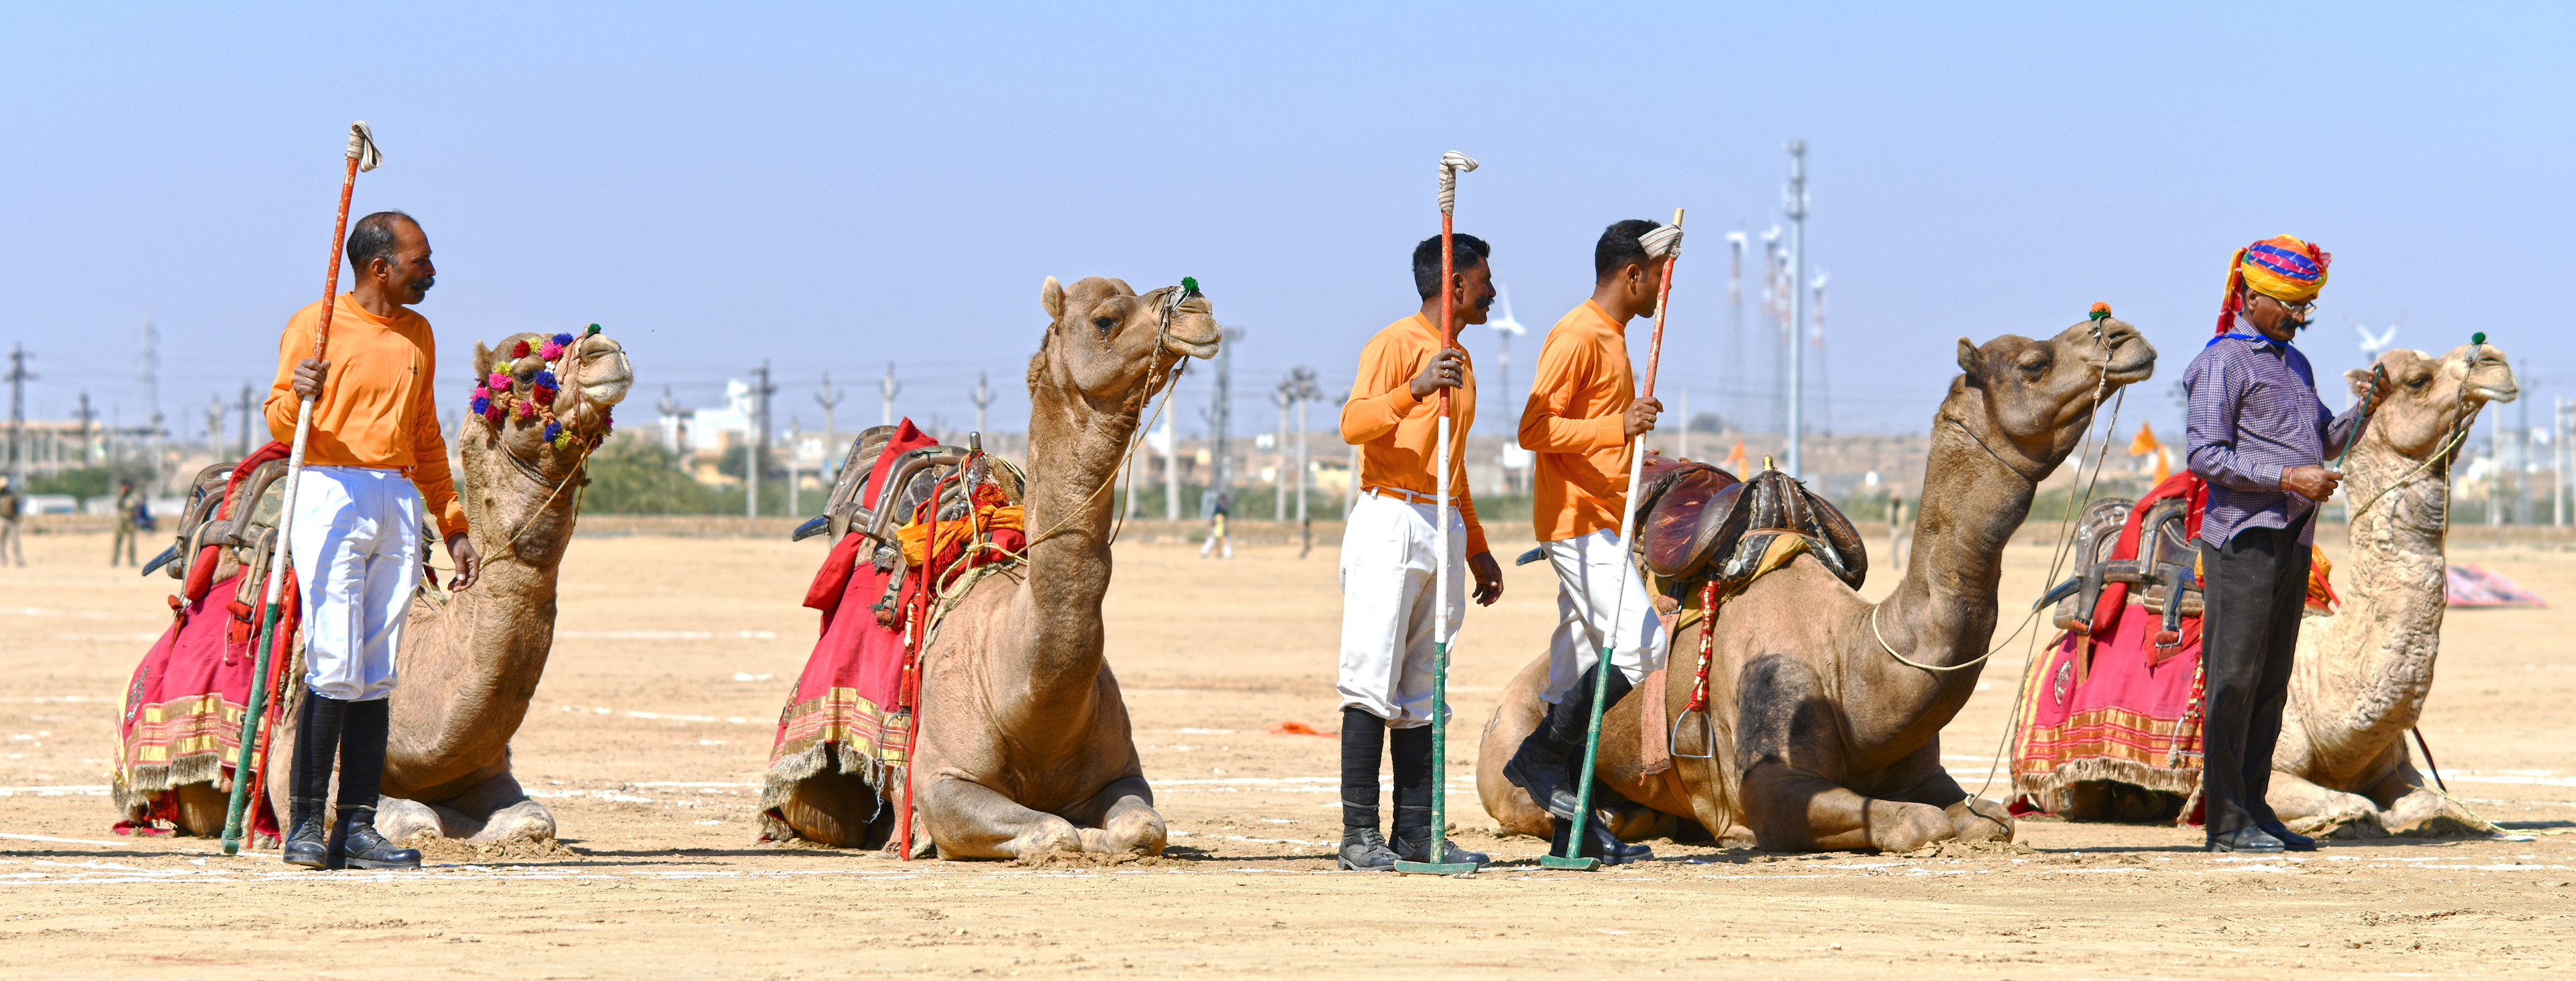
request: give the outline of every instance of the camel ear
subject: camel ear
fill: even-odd
[[[1982,385],[1983,377],[1981,352],[1967,337],[1958,338],[1957,360],[1960,368],[1971,385]]]
[[[1065,291],[1056,277],[1048,276],[1042,288],[1041,304],[1051,320],[1061,319],[1065,306]]]
[[[2355,398],[2366,398],[2371,387],[2372,373],[2369,369],[2352,369],[2345,372],[2345,377]]]
[[[478,339],[475,345],[473,378],[478,379],[477,384],[491,373],[491,369],[494,353],[488,345]]]

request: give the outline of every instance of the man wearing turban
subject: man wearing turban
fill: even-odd
[[[2199,538],[2205,605],[2202,658],[2205,677],[2203,793],[2208,850],[2268,852],[2314,849],[2314,840],[2288,831],[2265,801],[2305,599],[2316,508],[2334,493],[2342,474],[2323,465],[2349,441],[2378,400],[2376,392],[2339,417],[2329,413],[2318,396],[2310,363],[2290,342],[2310,321],[2332,257],[2312,243],[2284,235],[2236,251],[2216,332],[2182,379],[2188,393],[2187,458],[2191,470],[2210,485]]]

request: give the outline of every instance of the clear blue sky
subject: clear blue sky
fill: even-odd
[[[892,359],[906,379],[900,410],[962,423],[978,370],[1007,392],[995,428],[1018,428],[1043,276],[1113,275],[1145,288],[1194,274],[1249,340],[1238,349],[1239,430],[1267,429],[1273,416],[1261,394],[1290,365],[1315,365],[1337,395],[1366,336],[1414,306],[1404,258],[1435,227],[1433,160],[1453,148],[1483,160],[1461,191],[1460,228],[1493,240],[1520,318],[1538,332],[1589,292],[1592,239],[1607,222],[1689,207],[1694,234],[1677,281],[1665,380],[1710,408],[1727,376],[1723,230],[1772,223],[1790,136],[1812,144],[1812,263],[1832,273],[1827,345],[1837,429],[1921,430],[1952,368],[1955,338],[2054,333],[2101,299],[2144,329],[2167,359],[2129,407],[2133,418],[2178,419],[2164,391],[2209,331],[2231,249],[2283,231],[2318,239],[2338,257],[2310,348],[2322,369],[2356,362],[2350,321],[2405,322],[2400,345],[2443,350],[2484,329],[2551,393],[2576,363],[2558,290],[2569,261],[2573,9],[2567,5],[2037,5],[1956,13],[1921,5],[1609,5],[988,6],[646,8],[619,6],[16,7],[0,32],[0,338],[36,352],[30,413],[60,418],[80,391],[134,421],[136,328],[148,312],[163,333],[162,409],[191,431],[209,396],[268,376],[284,318],[318,295],[344,125],[374,123],[389,163],[360,179],[356,209],[404,208],[427,225],[443,275],[422,310],[441,332],[443,401],[461,400],[473,339],[601,322],[630,346],[642,387],[628,425],[643,424],[664,384],[697,405],[766,356],[782,384],[779,414],[820,422],[810,394],[821,370],[851,390],[841,421],[875,422],[874,379]],[[1183,428],[1197,425],[1207,377],[1192,375]],[[1518,408],[1491,402],[1482,428],[1501,432]],[[1516,350],[1524,379],[1537,337]],[[1481,362],[1494,338],[1468,332]]]

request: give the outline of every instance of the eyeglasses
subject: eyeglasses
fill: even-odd
[[[2311,319],[2317,305],[2316,300],[2293,304],[2265,294],[2260,294],[2282,308],[2294,318],[2300,321],[2305,322]]]

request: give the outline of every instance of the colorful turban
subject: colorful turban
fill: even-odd
[[[2248,288],[2286,303],[2300,303],[2314,299],[2326,283],[2332,256],[2315,245],[2292,236],[2284,235],[2252,244],[2235,252],[2216,333],[2224,334],[2233,328],[2234,317],[2243,307],[2242,292]]]

